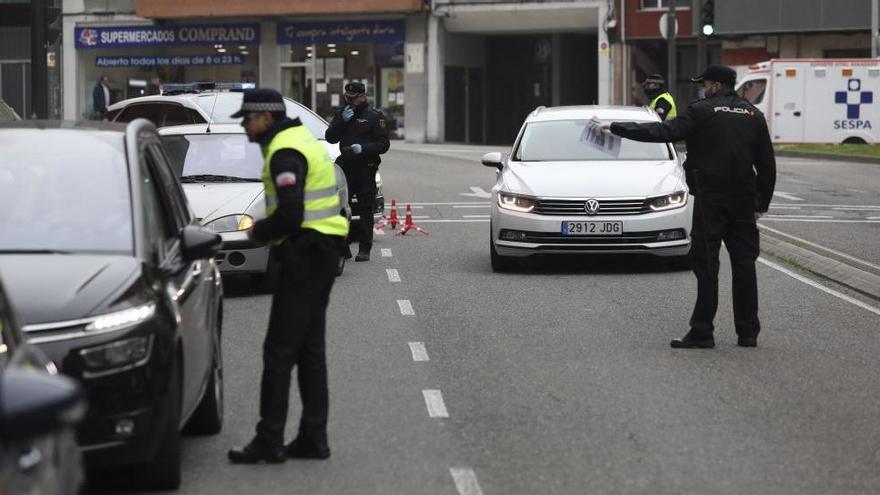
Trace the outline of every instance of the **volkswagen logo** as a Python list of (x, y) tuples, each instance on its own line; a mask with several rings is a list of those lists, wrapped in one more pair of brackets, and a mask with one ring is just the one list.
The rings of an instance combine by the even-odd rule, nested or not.
[(587, 214), (588, 215), (592, 216), (597, 214), (600, 208), (600, 204), (598, 200), (594, 199), (590, 199), (586, 201), (584, 208)]

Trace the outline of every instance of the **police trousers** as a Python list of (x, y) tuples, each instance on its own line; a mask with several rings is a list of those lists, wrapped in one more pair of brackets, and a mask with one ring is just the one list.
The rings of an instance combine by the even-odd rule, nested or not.
[(755, 262), (759, 254), (759, 233), (756, 225), (754, 195), (738, 193), (707, 193), (697, 196), (694, 209), (690, 253), (691, 267), (697, 279), (698, 289), (697, 299), (690, 322), (691, 330), (708, 338), (714, 330), (714, 320), (718, 305), (718, 288), (719, 252), (723, 240), (730, 258), (732, 273), (734, 322), (737, 335), (744, 337), (756, 337), (760, 330), (760, 323), (758, 317), (758, 297)]
[(349, 241), (357, 241), (359, 245), (359, 252), (369, 253), (372, 249), (374, 230), (374, 214), (377, 190), (376, 181), (377, 166), (358, 162), (350, 164), (346, 163), (343, 167), (349, 187), (350, 195), (357, 195), (358, 202), (352, 213), (359, 216), (359, 220), (352, 222)]
[(335, 275), (338, 256), (338, 239), (309, 231), (294, 242), (287, 241), (273, 253), (281, 260), (281, 274), (273, 294), (269, 323), (263, 346), (263, 370), (261, 382), (260, 420), (257, 426), (257, 435), (266, 445), (279, 446), (284, 443), (292, 369), (296, 366), (299, 391), (303, 407), (298, 433), (307, 439), (326, 441), (328, 410), (328, 392), (325, 347), (326, 312)]

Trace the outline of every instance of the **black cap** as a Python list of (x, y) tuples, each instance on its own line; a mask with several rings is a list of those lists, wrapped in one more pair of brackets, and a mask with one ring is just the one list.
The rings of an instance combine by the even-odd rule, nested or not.
[(646, 77), (646, 79), (640, 84), (644, 85), (651, 84), (657, 84), (662, 86), (666, 84), (664, 76), (660, 74), (651, 74)]
[(231, 115), (230, 118), (240, 118), (252, 112), (286, 112), (286, 107), (282, 96), (277, 90), (266, 88), (261, 88), (244, 92), (241, 109), (237, 112)]
[(365, 85), (361, 82), (355, 81), (347, 83), (344, 87), (344, 92), (345, 96), (354, 97), (361, 95), (366, 93), (366, 89)]
[(736, 82), (737, 72), (728, 66), (718, 65), (711, 65), (706, 67), (706, 68), (702, 74), (690, 80), (694, 82), (701, 82), (705, 80), (718, 82), (723, 84), (734, 85)]

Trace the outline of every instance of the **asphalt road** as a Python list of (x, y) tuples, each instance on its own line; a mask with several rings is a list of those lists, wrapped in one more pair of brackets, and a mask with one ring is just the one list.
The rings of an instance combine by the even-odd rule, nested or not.
[[(331, 393), (330, 438), (333, 455), (329, 461), (292, 461), (276, 466), (230, 466), (225, 458), (227, 448), (250, 440), (257, 417), (261, 348), (271, 299), (228, 281), (224, 331), (227, 406), (224, 432), (214, 437), (188, 437), (183, 441), (185, 474), (180, 493), (389, 494), (534, 494), (538, 493), (729, 494), (880, 493), (880, 359), (880, 310), (869, 311), (763, 263), (758, 266), (763, 328), (758, 349), (737, 348), (732, 324), (729, 267), (723, 261), (715, 350), (671, 350), (667, 341), (684, 334), (695, 294), (695, 281), (688, 271), (672, 271), (651, 258), (568, 258), (531, 262), (515, 273), (493, 274), (489, 266), (487, 197), (495, 173), (477, 163), (484, 148), (399, 146), (387, 156), (382, 168), (387, 198), (413, 204), (416, 220), (431, 235), (377, 236), (371, 263), (350, 263), (334, 288), (328, 321), (328, 355)], [(772, 214), (820, 215), (807, 204), (880, 205), (879, 168), (842, 166), (854, 175), (825, 174), (821, 165), (781, 159), (779, 189), (800, 200), (781, 199), (777, 205), (802, 206), (801, 210), (773, 209)], [(877, 223), (805, 223), (779, 219), (765, 224), (877, 261)], [(880, 213), (831, 209), (834, 218), (866, 218)], [(299, 416), (298, 398), (293, 390), (289, 431), (292, 436)]]

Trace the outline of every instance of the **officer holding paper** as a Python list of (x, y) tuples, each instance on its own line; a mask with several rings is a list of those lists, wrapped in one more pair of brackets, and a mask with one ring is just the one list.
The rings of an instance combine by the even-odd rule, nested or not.
[(685, 168), (690, 191), (695, 197), (695, 204), (690, 254), (692, 267), (698, 282), (698, 295), (690, 322), (690, 330), (684, 337), (670, 342), (673, 348), (714, 348), (714, 320), (718, 303), (719, 246), (723, 240), (730, 256), (733, 275), (733, 295), (734, 317), (739, 346), (755, 348), (760, 329), (755, 262), (759, 254), (759, 234), (755, 221), (767, 211), (773, 194), (776, 176), (775, 157), (765, 118), (762, 113), (734, 92), (736, 72), (727, 66), (708, 66), (703, 74), (691, 80), (703, 84), (706, 97), (693, 103), (674, 119), (650, 123), (613, 123), (608, 126), (612, 133), (622, 137), (645, 142), (665, 142), (686, 141), (688, 152)]

